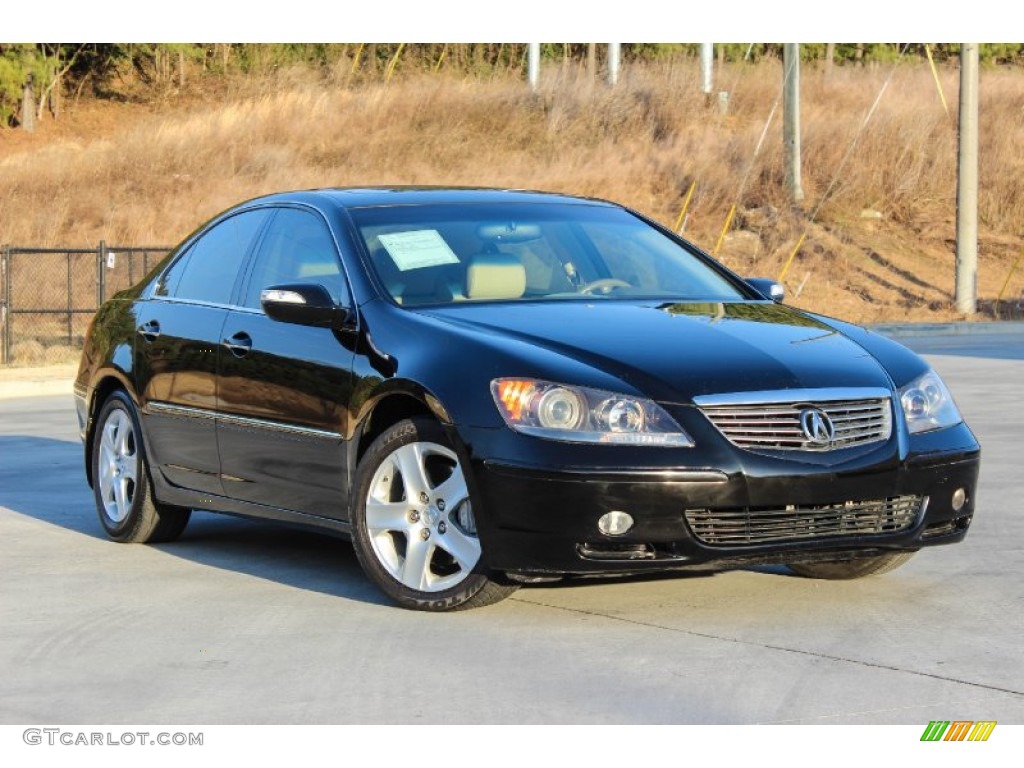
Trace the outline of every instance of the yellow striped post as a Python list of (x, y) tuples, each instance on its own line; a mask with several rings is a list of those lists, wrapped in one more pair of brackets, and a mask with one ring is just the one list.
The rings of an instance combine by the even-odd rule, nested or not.
[(1001, 302), (1004, 294), (1012, 277), (1024, 256), (1024, 252), (1022, 252), (1021, 256), (1018, 257), (1011, 267), (1001, 288), (997, 297), (997, 303)]
[(691, 184), (686, 195), (681, 209), (673, 230), (678, 235), (682, 226), (696, 186), (696, 180), (694, 179)]
[(385, 83), (389, 82), (393, 75), (397, 66), (401, 54), (406, 43), (400, 43), (387, 69), (385, 79)]
[(944, 94), (935, 63), (929, 45), (925, 43), (925, 50), (930, 66), (936, 86), (940, 100), (947, 116), (949, 116), (949, 109)]
[(350, 74), (354, 74), (358, 67), (361, 55), (365, 46), (365, 43), (360, 43), (358, 47), (355, 55), (353, 61)]
[(801, 235), (786, 262), (777, 279), (780, 284), (783, 281), (792, 263), (807, 237), (807, 231)]
[(726, 235), (729, 229), (736, 211), (736, 206), (734, 203), (730, 209), (724, 225), (712, 253), (717, 256), (723, 243)]
[(447, 52), (447, 43), (445, 43), (440, 54), (436, 64), (434, 68), (434, 73), (438, 72), (446, 56)]

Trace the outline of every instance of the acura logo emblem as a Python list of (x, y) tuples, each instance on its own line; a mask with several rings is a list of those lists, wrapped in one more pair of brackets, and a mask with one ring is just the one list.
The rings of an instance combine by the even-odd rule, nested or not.
[(829, 416), (818, 408), (808, 408), (800, 411), (800, 422), (803, 433), (809, 444), (816, 446), (827, 446), (831, 444), (835, 435), (835, 428)]

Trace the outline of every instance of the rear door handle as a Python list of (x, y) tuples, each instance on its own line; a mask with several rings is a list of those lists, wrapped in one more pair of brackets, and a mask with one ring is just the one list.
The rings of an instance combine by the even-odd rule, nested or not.
[(161, 332), (159, 322), (155, 320), (151, 320), (138, 327), (138, 332), (147, 342), (151, 342), (160, 336)]
[(226, 348), (236, 357), (240, 358), (246, 356), (251, 349), (252, 345), (252, 339), (247, 333), (241, 331), (228, 338), (223, 338), (222, 345)]

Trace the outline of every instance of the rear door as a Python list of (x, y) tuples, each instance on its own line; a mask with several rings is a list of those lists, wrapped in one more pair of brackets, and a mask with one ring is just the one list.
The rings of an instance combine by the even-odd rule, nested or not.
[(206, 493), (223, 494), (215, 427), (217, 361), (223, 327), (230, 306), (241, 283), (241, 267), (260, 230), (270, 216), (266, 209), (239, 213), (217, 223), (200, 235), (162, 274), (148, 299), (137, 304), (137, 334), (135, 348), (135, 366), (142, 409), (142, 423), (152, 464), (174, 485)]
[(237, 306), (228, 313), (219, 354), (220, 359), (218, 440), (225, 491), (231, 498), (331, 518), (347, 518), (348, 491), (346, 434), (348, 405), (353, 389), (353, 352), (351, 337), (334, 330), (273, 321), (263, 313), (260, 304), (260, 291), (274, 284), (321, 283), (340, 306), (351, 306), (350, 295), (330, 228), (318, 211), (302, 208), (280, 208), (268, 224)]

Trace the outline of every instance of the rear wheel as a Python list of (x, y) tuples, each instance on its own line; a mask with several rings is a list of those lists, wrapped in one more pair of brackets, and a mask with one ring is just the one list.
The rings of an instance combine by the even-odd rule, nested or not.
[(122, 391), (116, 391), (106, 400), (97, 419), (96, 431), (93, 439), (92, 464), (94, 495), (100, 521), (111, 540), (128, 543), (164, 542), (177, 538), (185, 528), (190, 516), (190, 510), (163, 504), (153, 498), (148, 465), (136, 411), (129, 397)]
[(864, 557), (841, 561), (828, 561), (805, 563), (793, 563), (788, 566), (794, 573), (809, 578), (836, 580), (845, 580), (883, 574), (898, 568), (909, 560), (916, 552), (895, 552), (871, 557)]
[(404, 607), (421, 610), (442, 611), (479, 607), (502, 600), (518, 588), (482, 566), (482, 548), (477, 533), (473, 504), (463, 468), (439, 423), (419, 418), (400, 421), (378, 437), (362, 457), (357, 470), (353, 515), (353, 544), (364, 571), (387, 595)]

